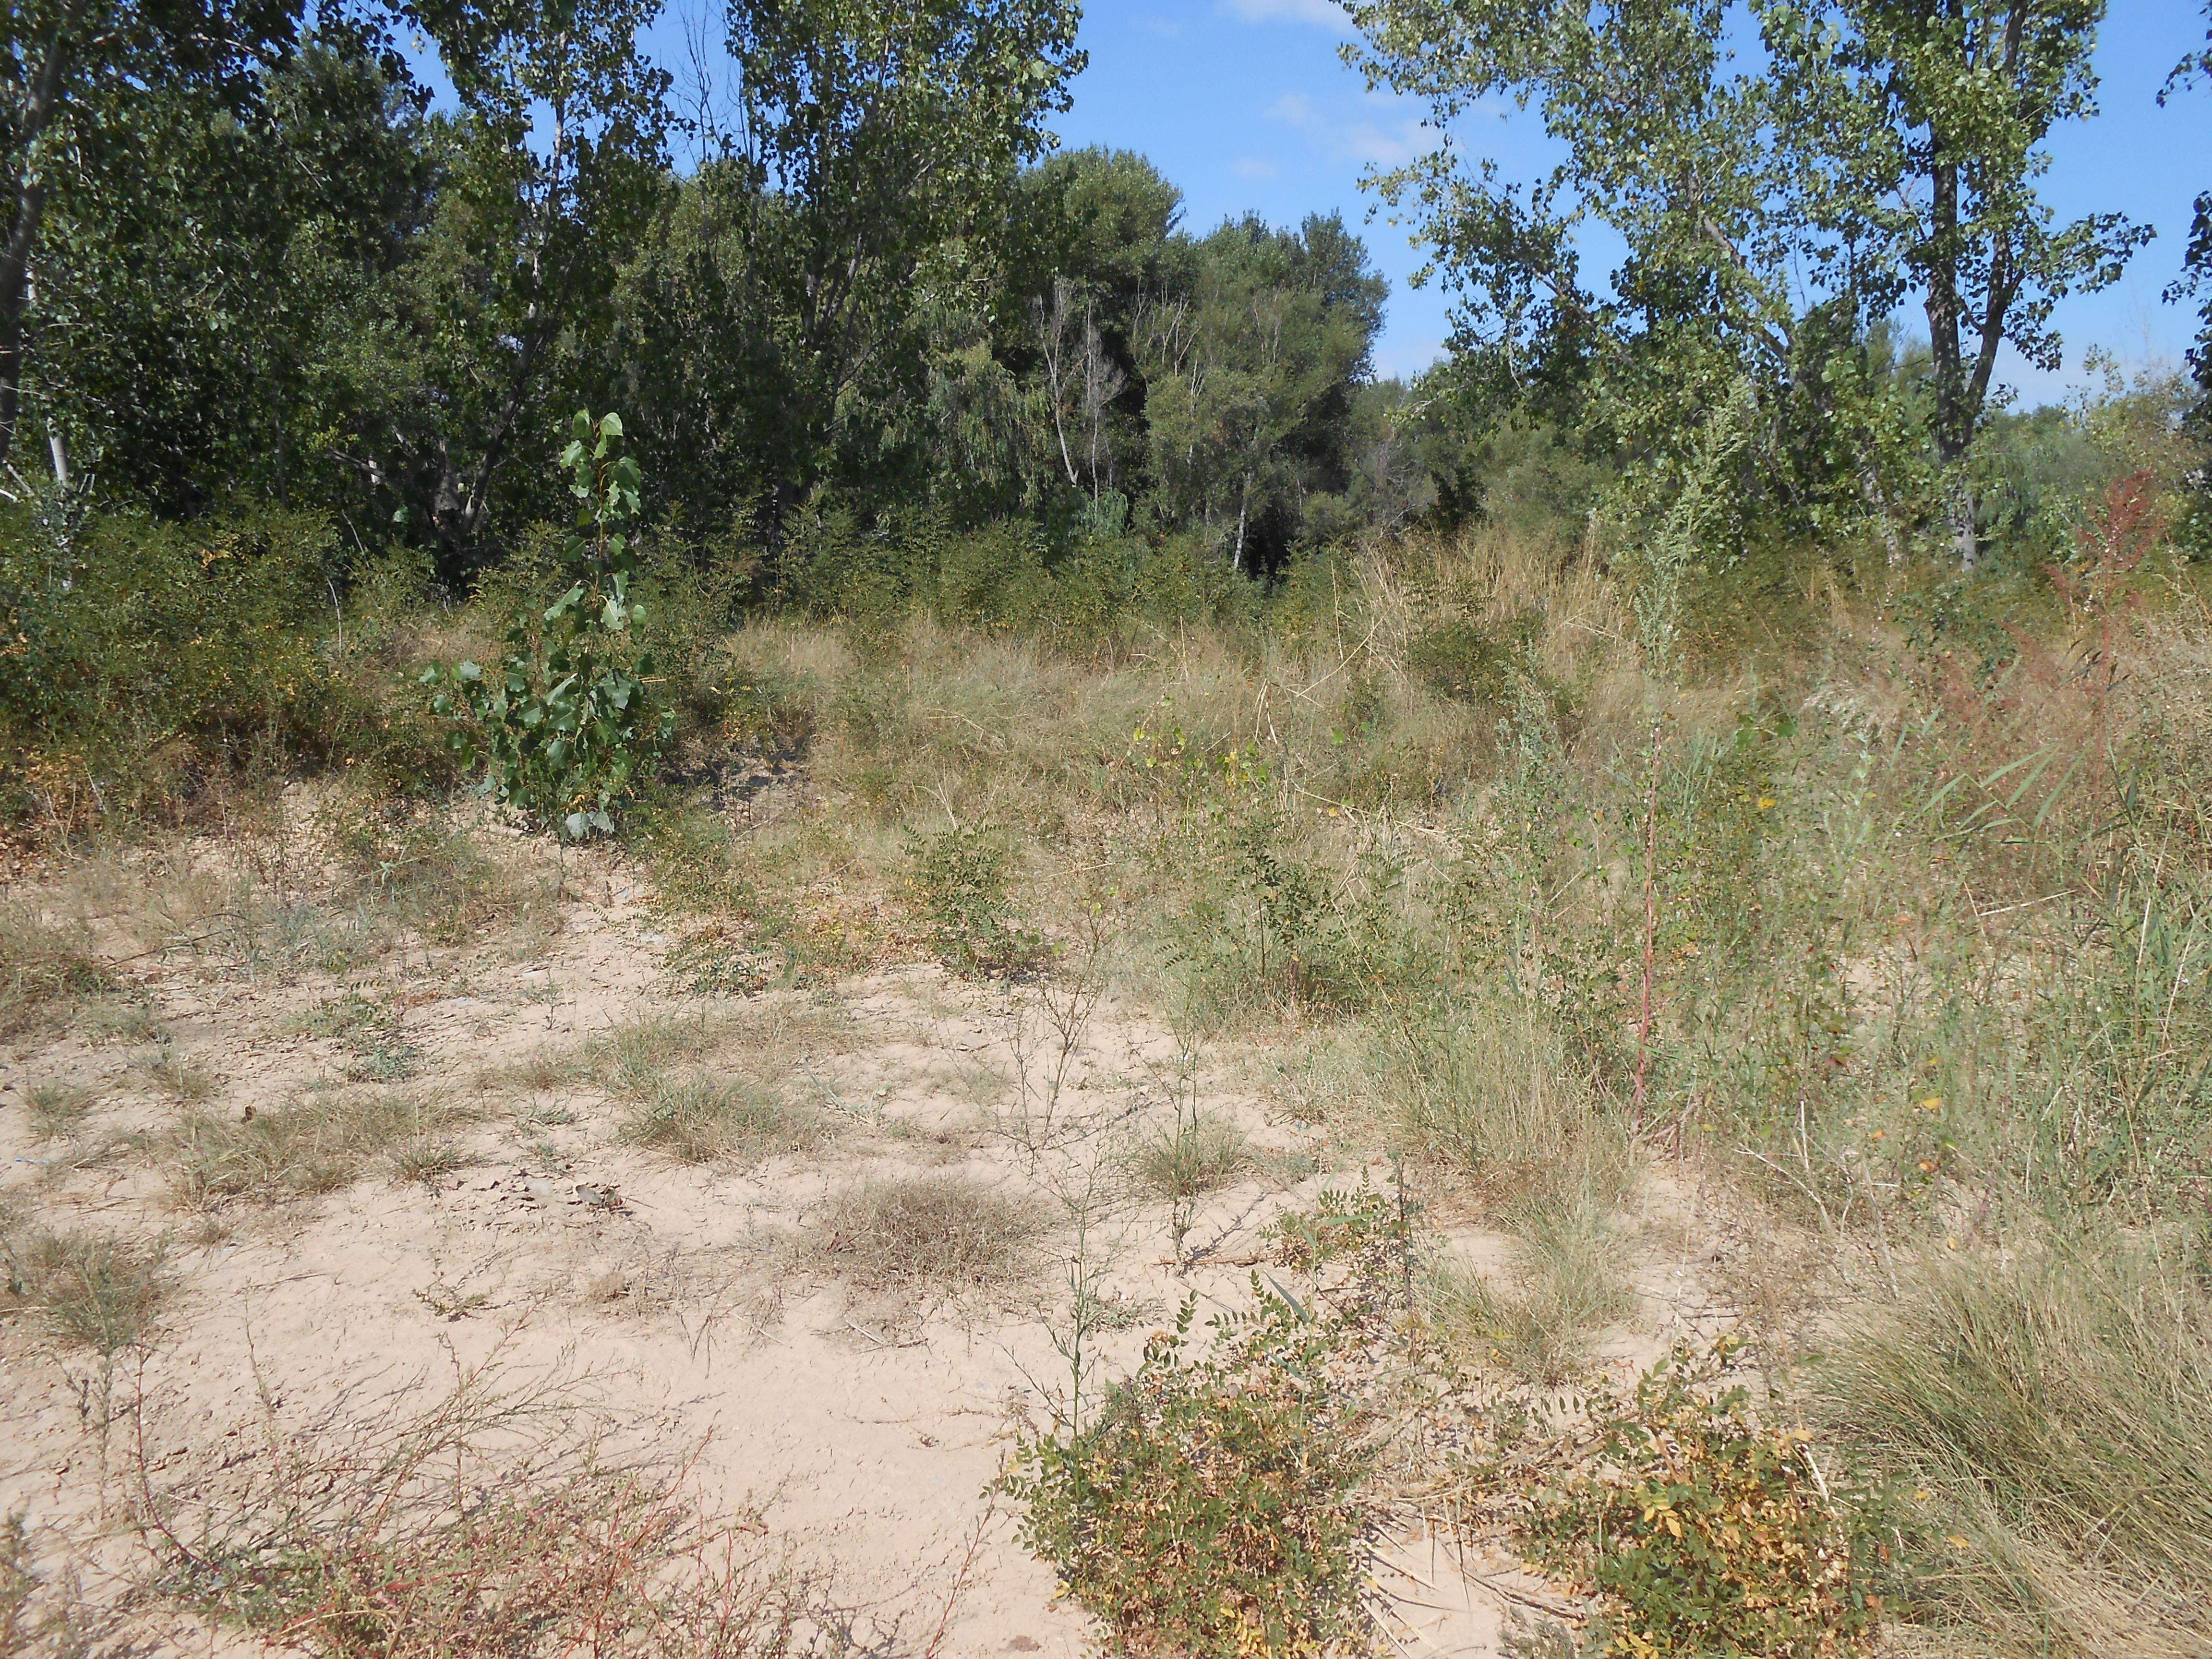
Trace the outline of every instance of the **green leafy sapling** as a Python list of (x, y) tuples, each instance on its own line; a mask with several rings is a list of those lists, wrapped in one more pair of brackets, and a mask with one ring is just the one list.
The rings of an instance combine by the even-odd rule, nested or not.
[(456, 730), (452, 742), (468, 760), (485, 759), (484, 791), (574, 840), (613, 830), (614, 815), (635, 793), (672, 737), (673, 713), (653, 696), (652, 657), (624, 652), (624, 636), (643, 611), (629, 595), (639, 558), (628, 527), (640, 512), (640, 471), (635, 460), (620, 454), (623, 425), (615, 413), (597, 419), (580, 410), (574, 416), (574, 435), (559, 459), (578, 508), (560, 558), (570, 586), (537, 620), (526, 610), (508, 629), (502, 672), (493, 678), (473, 660), (425, 672), (423, 683), (436, 687), (433, 712), (446, 717), (473, 716), (473, 726)]

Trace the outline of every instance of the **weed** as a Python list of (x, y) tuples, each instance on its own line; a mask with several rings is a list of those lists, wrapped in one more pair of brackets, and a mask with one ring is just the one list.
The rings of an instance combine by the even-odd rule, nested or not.
[(161, 1247), (142, 1247), (111, 1236), (86, 1231), (56, 1234), (41, 1231), (8, 1249), (9, 1294), (19, 1304), (31, 1309), (55, 1337), (65, 1345), (89, 1349), (106, 1359), (143, 1343), (171, 1287)]
[(1006, 1127), (1014, 1141), (1033, 1157), (1053, 1140), (1062, 1102), (1106, 985), (1103, 960), (1108, 937), (1100, 906), (1086, 904), (1082, 942), (1054, 974), (1044, 975), (1010, 995), (1003, 1022), (1014, 1069), (1014, 1104)]
[(741, 939), (732, 939), (721, 929), (709, 929), (690, 933), (671, 947), (662, 961), (662, 973), (681, 992), (689, 995), (739, 997), (757, 995), (776, 982), (781, 969), (771, 954)]
[(740, 1079), (692, 1075), (658, 1079), (648, 1087), (623, 1131), (625, 1139), (665, 1152), (684, 1163), (703, 1164), (731, 1157), (753, 1160), (775, 1153), (803, 1151), (820, 1144), (831, 1127), (817, 1112), (792, 1102), (781, 1092)]
[(1262, 1294), (1249, 1319), (1218, 1322), (1212, 1351), (1195, 1359), (1187, 1351), (1196, 1299), (1186, 1299), (1172, 1331), (1155, 1334), (1135, 1374), (1109, 1393), (1089, 1428), (1020, 1437), (1002, 1487), (1026, 1507), (1020, 1535), (1104, 1626), (1112, 1651), (1127, 1654), (1182, 1653), (1202, 1659), (1261, 1655), (1290, 1658), (1363, 1650), (1369, 1626), (1361, 1600), (1374, 1523), (1362, 1490), (1373, 1461), (1360, 1403), (1332, 1376), (1335, 1332), (1308, 1319), (1283, 1298)]
[(1511, 708), (1513, 677), (1525, 672), (1525, 653), (1535, 631), (1534, 617), (1527, 617), (1499, 629), (1462, 620), (1447, 623), (1411, 641), (1406, 653), (1407, 667), (1438, 695), (1503, 714)]
[(1007, 1286), (1029, 1273), (1047, 1222), (1039, 1206), (956, 1172), (861, 1181), (831, 1196), (825, 1207), (817, 1256), (835, 1271), (863, 1285), (929, 1284), (989, 1289)]
[(402, 1081), (416, 1074), (425, 1057), (417, 1046), (396, 1036), (361, 1045), (358, 1059), (345, 1069), (346, 1081), (360, 1084), (389, 1084)]
[(130, 1651), (112, 1640), (121, 1621), (113, 1608), (95, 1608), (88, 1602), (74, 1571), (56, 1579), (51, 1569), (39, 1560), (39, 1550), (26, 1515), (19, 1512), (0, 1521), (0, 1659), (100, 1659)]
[(1358, 1190), (1328, 1188), (1319, 1194), (1312, 1212), (1286, 1211), (1277, 1220), (1273, 1230), (1276, 1258), (1282, 1265), (1310, 1273), (1329, 1265), (1345, 1265), (1370, 1280), (1399, 1273), (1409, 1245), (1407, 1220), (1387, 1195), (1375, 1190), (1364, 1178)]
[(329, 999), (287, 1017), (277, 1025), (280, 1033), (314, 1038), (349, 1039), (384, 1030), (393, 1019), (393, 1006), (386, 999), (367, 997), (356, 989), (349, 989), (336, 998)]
[(33, 1136), (42, 1141), (67, 1139), (82, 1127), (95, 1101), (94, 1091), (80, 1085), (53, 1082), (33, 1085), (24, 1092), (27, 1116)]

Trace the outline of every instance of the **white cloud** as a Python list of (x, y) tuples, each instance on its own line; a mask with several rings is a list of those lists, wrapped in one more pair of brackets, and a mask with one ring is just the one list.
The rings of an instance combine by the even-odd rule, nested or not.
[(1352, 159), (1382, 168), (1401, 167), (1412, 161), (1429, 147), (1428, 136), (1420, 120), (1408, 119), (1389, 129), (1364, 122), (1346, 127), (1339, 137), (1341, 148)]
[(1267, 114), (1269, 118), (1297, 126), (1310, 125), (1313, 121), (1315, 113), (1311, 100), (1306, 94), (1292, 92), (1283, 94), (1268, 108)]
[(1341, 27), (1346, 23), (1346, 13), (1335, 0), (1225, 0), (1225, 9), (1246, 22), (1297, 21)]
[(1383, 341), (1376, 349), (1375, 365), (1377, 373), (1387, 378), (1411, 379), (1427, 369), (1447, 355), (1445, 342), (1431, 335), (1410, 335), (1401, 339)]
[(1275, 177), (1279, 169), (1273, 161), (1248, 157), (1237, 159), (1233, 164), (1234, 171), (1241, 176), (1256, 179), (1267, 179)]

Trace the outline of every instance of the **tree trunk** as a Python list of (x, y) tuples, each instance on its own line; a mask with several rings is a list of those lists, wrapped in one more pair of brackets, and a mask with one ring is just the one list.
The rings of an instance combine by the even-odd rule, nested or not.
[(60, 102), (67, 40), (76, 9), (65, 7), (46, 45), (43, 58), (27, 85), (12, 161), (17, 167), (15, 197), (4, 246), (0, 246), (0, 466), (7, 463), (19, 417), (25, 318), (29, 297), (32, 257), (48, 199), (48, 186), (34, 172), (33, 149), (52, 122)]
[(1959, 172), (1957, 163), (1945, 159), (1942, 136), (1934, 137), (1936, 158), (1930, 168), (1930, 228), (1925, 264), (1927, 290), (1925, 311), (1929, 326), (1935, 402), (1934, 434), (1939, 465), (1948, 478), (1950, 496), (1948, 510), (1954, 553), (1962, 573), (1974, 570), (1979, 557), (1971, 493), (1960, 471), (1972, 436), (1976, 407), (1969, 394), (1962, 355), (1963, 307), (1960, 294)]
[(1977, 567), (1978, 561), (1978, 541), (1972, 489), (1962, 477), (1954, 483), (1948, 508), (1954, 550), (1961, 574), (1971, 574)]
[(1232, 570), (1240, 574), (1243, 574), (1243, 557), (1249, 514), (1249, 499), (1253, 480), (1249, 471), (1243, 481), (1237, 538), (1232, 561)]

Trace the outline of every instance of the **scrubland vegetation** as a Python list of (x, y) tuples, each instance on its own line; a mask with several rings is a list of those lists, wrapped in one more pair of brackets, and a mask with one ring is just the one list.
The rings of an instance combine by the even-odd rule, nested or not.
[[(730, 108), (701, 93), (696, 165), (670, 164), (674, 94), (633, 39), (642, 10), (406, 10), (459, 100), (433, 113), (381, 21), (261, 10), (13, 22), (15, 99), (15, 228), (39, 277), (8, 276), (0, 538), (0, 1046), (7, 1063), (6, 1354), (64, 1389), (22, 1415), (23, 1468), (81, 1436), (84, 1495), (0, 1531), (0, 1656), (238, 1639), (322, 1655), (941, 1653), (990, 1548), (1041, 1559), (1115, 1653), (1309, 1658), (1404, 1645), (1377, 1567), (1413, 1538), (1446, 1540), (1524, 1655), (2212, 1654), (2212, 629), (2203, 356), (2033, 412), (2006, 409), (1974, 353), (2050, 349), (2044, 300), (2112, 276), (2143, 239), (2113, 219), (2031, 234), (2038, 147), (2087, 106), (2092, 7), (2043, 8), (2013, 102), (1929, 112), (1874, 71), (1933, 60), (1839, 5), (1850, 49), (1816, 52), (1800, 11), (1758, 4), (1759, 99), (1732, 103), (1717, 12), (1564, 20), (1385, 2), (1353, 7), (1369, 76), (1436, 104), (1526, 93), (1572, 158), (1530, 197), (1438, 155), (1376, 183), (1425, 230), (1466, 300), (1452, 357), (1412, 386), (1370, 372), (1386, 289), (1339, 218), (1186, 232), (1173, 187), (1133, 155), (1048, 153), (1075, 53), (1072, 7), (881, 6), (732, 9)], [(857, 1597), (844, 1559), (769, 1526), (788, 1471), (712, 1486), (707, 1444), (567, 1367), (616, 1321), (672, 1373), (737, 1327), (775, 1343), (787, 1305), (823, 1306), (837, 1374), (946, 1339), (1006, 1354), (986, 1417), (993, 1462), (920, 1602)], [(422, 1271), (398, 1302), (448, 1380), (287, 1384), (230, 1257), (370, 1258), (348, 1229)], [(465, 1230), (606, 1238), (651, 1238), (499, 1302), (496, 1250), (456, 1267)], [(216, 1439), (195, 1382), (220, 1286), (239, 1308), (253, 1412)], [(1931, 131), (1982, 144), (1965, 210), (1919, 198)], [(1725, 210), (1628, 161), (1662, 143), (1752, 188)], [(1602, 293), (1564, 254), (1577, 214), (1605, 219), (1632, 252)], [(1796, 146), (1881, 131), (1816, 200)], [(1622, 113), (1621, 76), (1701, 89)], [(160, 283), (121, 282), (149, 246), (178, 251)], [(2182, 299), (2212, 252), (2201, 202)]]

